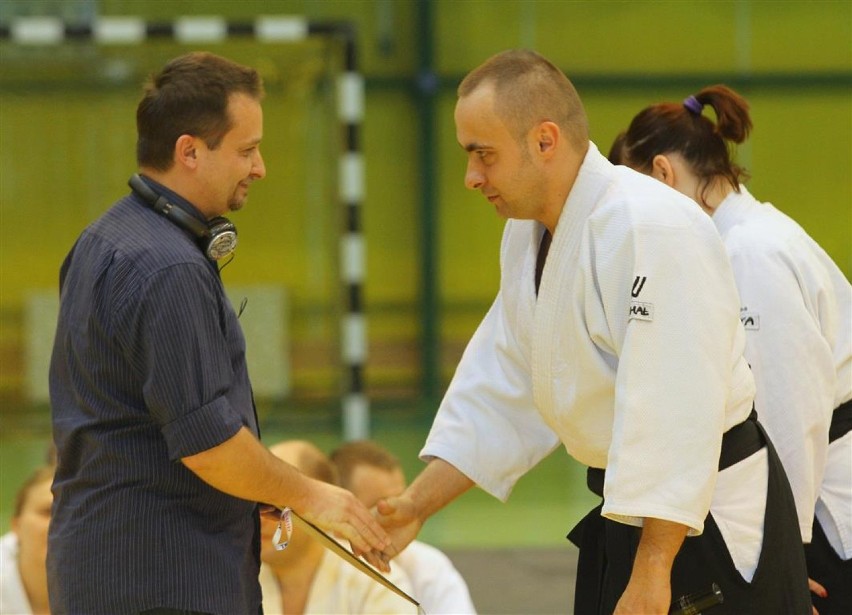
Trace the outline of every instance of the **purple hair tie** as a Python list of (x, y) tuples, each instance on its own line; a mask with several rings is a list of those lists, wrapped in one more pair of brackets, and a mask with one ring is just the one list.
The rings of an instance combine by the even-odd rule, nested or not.
[(683, 106), (689, 111), (695, 115), (701, 115), (704, 105), (700, 102), (697, 99), (694, 95), (692, 95), (683, 100)]

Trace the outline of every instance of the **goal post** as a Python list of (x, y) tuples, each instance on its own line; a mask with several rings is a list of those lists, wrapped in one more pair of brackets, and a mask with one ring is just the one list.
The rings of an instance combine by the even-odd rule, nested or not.
[(353, 23), (342, 21), (331, 22), (313, 21), (304, 17), (265, 15), (252, 20), (232, 21), (218, 16), (187, 16), (168, 21), (150, 21), (140, 17), (124, 16), (96, 16), (84, 22), (73, 22), (50, 16), (13, 17), (6, 23), (0, 24), (0, 43), (20, 48), (42, 48), (66, 44), (87, 43), (102, 46), (144, 46), (157, 41), (172, 41), (186, 45), (204, 45), (221, 43), (235, 39), (252, 40), (261, 44), (296, 43), (313, 39), (325, 39), (333, 42), (342, 55), (339, 63), (342, 68), (335, 80), (336, 114), (340, 132), (340, 145), (336, 169), (337, 197), (341, 223), (338, 243), (340, 286), (340, 359), (343, 376), (342, 407), (343, 437), (348, 440), (369, 437), (370, 411), (364, 381), (367, 356), (367, 319), (364, 312), (363, 287), (365, 279), (365, 244), (361, 219), (365, 188), (365, 168), (361, 145), (361, 125), (364, 114), (364, 80), (358, 69), (356, 38)]

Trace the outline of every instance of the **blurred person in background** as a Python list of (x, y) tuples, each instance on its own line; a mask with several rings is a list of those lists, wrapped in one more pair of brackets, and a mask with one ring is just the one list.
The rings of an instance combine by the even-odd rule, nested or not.
[(46, 565), (47, 537), (53, 499), (51, 485), (54, 475), (54, 466), (48, 465), (36, 469), (21, 486), (16, 496), (11, 524), (11, 531), (0, 538), (0, 615), (38, 615), (49, 614)]
[(711, 221), (684, 195), (631, 169), (612, 165), (589, 140), (588, 121), (579, 96), (567, 77), (544, 57), (530, 51), (507, 51), (492, 57), (461, 80), (455, 112), (456, 138), (467, 156), (466, 187), (480, 191), (506, 221), (500, 253), (501, 279), (498, 295), (465, 350), (420, 454), (429, 463), (401, 495), (378, 502), (377, 517), (392, 535), (397, 551), (405, 548), (430, 516), (476, 484), (495, 496), (506, 500), (517, 480), (560, 444), (588, 469), (588, 485), (604, 499), (569, 535), (580, 548), (574, 612), (665, 614), (678, 598), (720, 586), (725, 602), (712, 606), (716, 613), (770, 612), (806, 615), (811, 612), (806, 570), (792, 493), (776, 452), (753, 413), (754, 380), (742, 353), (745, 342), (736, 287), (724, 247)]
[[(271, 544), (280, 518), (264, 513), (261, 517), (261, 560), (260, 580), (263, 593), (263, 610), (267, 615), (286, 614), (362, 614), (366, 615), (416, 613), (416, 607), (328, 550), (318, 541), (294, 527), (286, 548), (278, 550)], [(336, 469), (327, 456), (313, 444), (300, 440), (288, 440), (270, 446), (270, 452), (309, 477), (330, 484), (338, 484)], [(388, 579), (404, 592), (412, 594), (411, 584), (405, 572), (395, 567), (388, 575)]]
[[(413, 585), (414, 594), (428, 614), (471, 614), (476, 612), (467, 584), (450, 559), (437, 548), (414, 539), (393, 561), (408, 574)], [(376, 442), (367, 440), (345, 442), (330, 453), (331, 460), (336, 466), (341, 486), (351, 491), (368, 507), (373, 508), (380, 499), (401, 494), (407, 485), (401, 464), (396, 456)]]
[(54, 439), (58, 458), (48, 552), (48, 582), (51, 607), (55, 614), (176, 613), (259, 613), (259, 503), (289, 507), (326, 530), (350, 541), (356, 550), (381, 549), (390, 542), (367, 509), (348, 490), (308, 478), (270, 453), (258, 440), (258, 424), (246, 362), (244, 337), (236, 314), (224, 292), (218, 261), (234, 247), (235, 229), (222, 215), (243, 208), (251, 184), (267, 174), (259, 148), (263, 136), (262, 85), (258, 71), (210, 53), (192, 52), (173, 59), (147, 82), (137, 110), (137, 158), (140, 174), (130, 177), (131, 191), (81, 233), (60, 269), (60, 309), (49, 375)]
[[(814, 603), (820, 613), (852, 613), (852, 356), (852, 286), (834, 262), (798, 224), (773, 205), (756, 200), (743, 184), (747, 174), (731, 157), (736, 144), (744, 143), (753, 127), (747, 101), (724, 84), (705, 88), (681, 102), (656, 103), (639, 112), (613, 145), (609, 158), (653, 177), (693, 199), (712, 218), (729, 254), (740, 297), (741, 317), (746, 333), (745, 353), (756, 382), (755, 409), (777, 449), (792, 486), (811, 579), (816, 580)], [(703, 113), (706, 106), (714, 110), (715, 122)]]

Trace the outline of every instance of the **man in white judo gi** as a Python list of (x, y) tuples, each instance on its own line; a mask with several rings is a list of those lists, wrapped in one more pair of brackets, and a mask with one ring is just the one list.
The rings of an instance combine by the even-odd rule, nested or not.
[(611, 165), (589, 140), (587, 118), (577, 93), (563, 73), (534, 51), (507, 51), (493, 57), (466, 76), (459, 87), (455, 116), (457, 139), (467, 154), (466, 187), (480, 191), (507, 221), (501, 248), (501, 284), (497, 297), (470, 342), (438, 412), (421, 456), (430, 463), (401, 496), (378, 502), (377, 515), (400, 550), (413, 539), (426, 519), (475, 484), (504, 500), (518, 479), (561, 443), (572, 456), (590, 467), (589, 484), (604, 500), (570, 536), (581, 546), (575, 612), (664, 613), (678, 596), (706, 591), (717, 582), (725, 597), (714, 613), (769, 612), (810, 613), (807, 579), (792, 495), (773, 447), (752, 414), (755, 382), (742, 355), (744, 342), (735, 283), (722, 244), (710, 220), (690, 199), (632, 170)]

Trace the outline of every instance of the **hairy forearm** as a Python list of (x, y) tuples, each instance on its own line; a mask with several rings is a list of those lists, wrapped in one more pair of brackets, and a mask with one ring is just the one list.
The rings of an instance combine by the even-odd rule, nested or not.
[(688, 527), (674, 522), (646, 517), (628, 585), (617, 606), (615, 613), (619, 615), (623, 613), (664, 614), (668, 612), (671, 599), (671, 572), (674, 560), (685, 538)]
[(246, 500), (271, 504), (281, 507), (290, 505), (298, 510), (300, 499), (308, 489), (306, 478), (293, 467), (272, 455), (246, 428), (242, 428), (234, 436), (217, 446), (195, 455), (183, 458), (184, 465), (208, 484), (221, 491)]
[(686, 536), (688, 528), (681, 524), (654, 518), (645, 518), (632, 574), (664, 574), (669, 580), (674, 560)]
[(452, 501), (473, 487), (475, 483), (451, 464), (439, 458), (435, 458), (429, 462), (426, 467), (411, 484), (407, 490), (416, 508), (418, 517), (423, 522)]
[(273, 455), (247, 429), (242, 428), (233, 437), (219, 445), (201, 453), (182, 459), (183, 463), (200, 478), (218, 490), (246, 500), (274, 505), (280, 508), (290, 507), (310, 522), (340, 538), (349, 540), (354, 550), (360, 554), (374, 551), (383, 557), (376, 564), (380, 570), (388, 572), (385, 550), (391, 545), (390, 538), (366, 508), (352, 493), (337, 486), (307, 477), (294, 467)]

